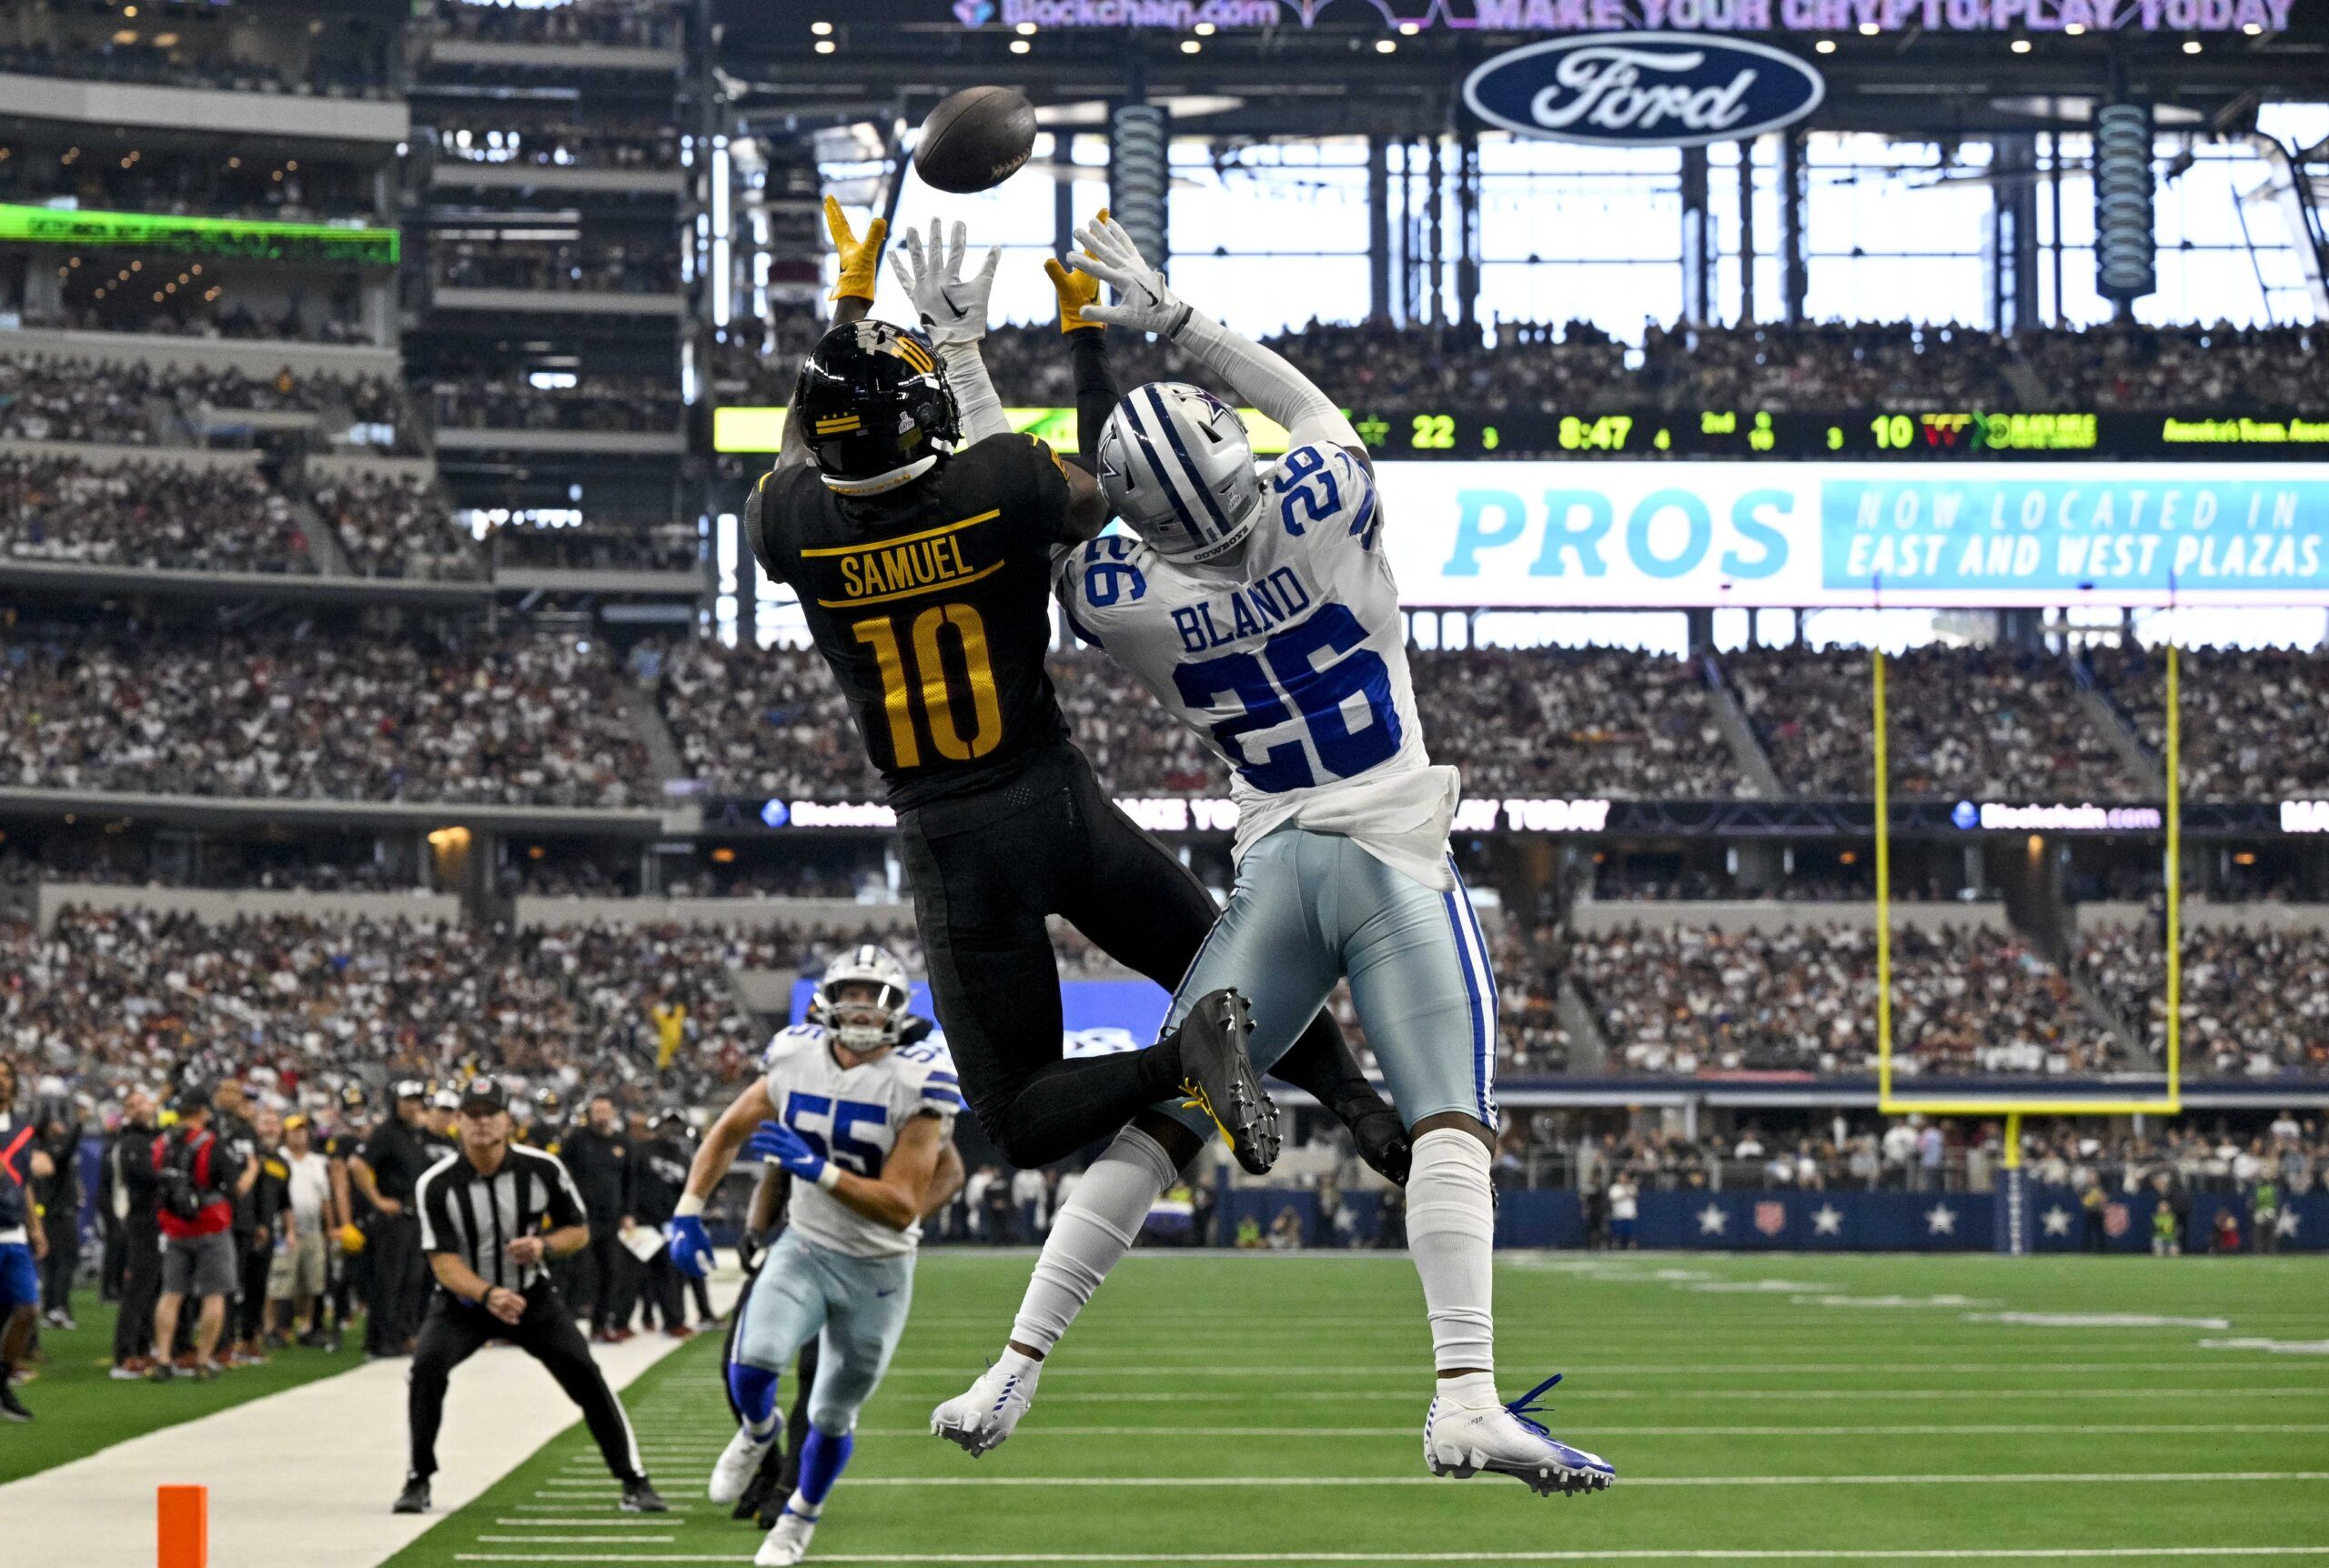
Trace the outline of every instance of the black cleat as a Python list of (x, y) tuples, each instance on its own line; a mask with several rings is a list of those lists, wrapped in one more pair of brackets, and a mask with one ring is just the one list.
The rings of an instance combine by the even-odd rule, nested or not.
[(30, 1422), (34, 1418), (33, 1413), (25, 1406), (5, 1377), (0, 1375), (0, 1418), (17, 1422)]
[(425, 1514), (430, 1511), (432, 1504), (429, 1481), (425, 1477), (414, 1476), (408, 1479), (393, 1506), (393, 1513), (398, 1514)]
[(670, 1512), (669, 1505), (659, 1494), (645, 1476), (624, 1483), (620, 1508), (622, 1512), (633, 1513), (664, 1513)]
[(1265, 1174), (1275, 1161), (1280, 1147), (1278, 1112), (1255, 1072), (1246, 1050), (1251, 1018), (1247, 1001), (1233, 988), (1208, 993), (1197, 1000), (1179, 1027), (1177, 1036), (1183, 1070), (1183, 1103), (1203, 1111), (1222, 1131), (1240, 1166), (1253, 1175)]

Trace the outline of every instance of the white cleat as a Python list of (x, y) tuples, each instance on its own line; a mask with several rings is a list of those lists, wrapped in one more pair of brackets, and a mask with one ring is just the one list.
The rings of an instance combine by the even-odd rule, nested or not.
[(1553, 1440), (1540, 1423), (1527, 1418), (1535, 1399), (1560, 1380), (1556, 1377), (1513, 1403), (1477, 1409), (1457, 1408), (1434, 1398), (1424, 1430), (1424, 1455), (1432, 1474), (1467, 1478), (1484, 1472), (1510, 1475), (1522, 1481), (1539, 1495), (1577, 1494), (1607, 1489), (1615, 1480), (1614, 1468), (1599, 1456)]
[(777, 1439), (774, 1432), (765, 1442), (752, 1439), (748, 1430), (741, 1426), (713, 1466), (708, 1487), (709, 1500), (716, 1504), (731, 1505), (739, 1500)]
[(788, 1506), (764, 1539), (754, 1559), (755, 1568), (777, 1568), (802, 1563), (806, 1556), (817, 1523), (793, 1513)]
[(1006, 1442), (1032, 1404), (1033, 1380), (990, 1368), (963, 1394), (938, 1405), (933, 1412), (931, 1432), (956, 1444), (975, 1458)]

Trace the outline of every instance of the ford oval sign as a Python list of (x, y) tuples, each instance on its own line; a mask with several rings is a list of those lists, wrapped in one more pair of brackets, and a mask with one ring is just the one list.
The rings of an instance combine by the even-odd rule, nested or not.
[(1811, 113), (1824, 98), (1824, 80), (1809, 64), (1776, 47), (1737, 39), (1676, 34), (1617, 33), (1582, 35), (1527, 45), (1494, 57), (1477, 68), (1465, 82), (1464, 100), (1483, 120), (1526, 136), (1598, 145), (1682, 146), (1747, 138), (1798, 122)]

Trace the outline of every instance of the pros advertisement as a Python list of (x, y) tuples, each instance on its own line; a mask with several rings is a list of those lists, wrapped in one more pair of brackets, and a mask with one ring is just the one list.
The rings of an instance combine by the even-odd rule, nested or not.
[(1532, 608), (2155, 605), (2329, 604), (2329, 466), (2256, 464), (2228, 470), (2185, 465), (2023, 464), (1968, 469), (1864, 464), (1769, 466), (1717, 462), (1403, 462), (1378, 466), (1386, 523), (1381, 535), (1409, 606)]

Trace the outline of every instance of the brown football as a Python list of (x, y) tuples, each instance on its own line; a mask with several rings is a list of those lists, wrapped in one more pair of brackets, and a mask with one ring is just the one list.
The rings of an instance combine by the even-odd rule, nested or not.
[(924, 182), (939, 190), (960, 195), (995, 187), (1023, 166), (1032, 153), (1037, 127), (1033, 105), (1018, 91), (997, 85), (967, 88), (943, 100), (923, 123), (913, 156), (914, 167)]

